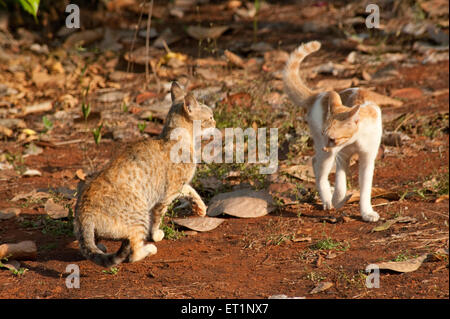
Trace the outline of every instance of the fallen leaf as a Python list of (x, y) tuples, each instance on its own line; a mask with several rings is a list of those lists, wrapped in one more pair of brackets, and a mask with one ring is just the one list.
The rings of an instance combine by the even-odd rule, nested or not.
[(213, 39), (215, 39), (221, 36), (224, 32), (228, 30), (230, 28), (227, 26), (220, 26), (208, 28), (197, 26), (189, 26), (186, 31), (190, 36), (198, 40)]
[(173, 222), (178, 225), (183, 226), (190, 229), (201, 232), (204, 232), (212, 230), (219, 226), (219, 225), (225, 220), (221, 218), (205, 217), (189, 217), (187, 218), (177, 218), (173, 219)]
[(26, 106), (23, 108), (22, 115), (23, 116), (33, 113), (47, 112), (48, 111), (52, 110), (52, 108), (53, 106), (51, 101), (47, 101), (42, 103), (36, 104), (30, 106)]
[(78, 169), (75, 174), (76, 174), (76, 175), (80, 180), (84, 181), (86, 177), (86, 175), (82, 169)]
[(0, 212), (0, 220), (6, 220), (15, 217), (19, 215), (21, 211), (19, 208), (5, 208), (7, 209), (2, 209)]
[(387, 221), (381, 225), (375, 227), (370, 231), (372, 232), (376, 232), (383, 231), (389, 229), (392, 225), (396, 223), (396, 220), (394, 219)]
[(315, 178), (313, 168), (311, 165), (298, 164), (298, 165), (291, 166), (287, 168), (282, 170), (282, 172), (284, 172), (292, 176), (304, 181), (308, 182), (315, 183)]
[(98, 29), (91, 30), (87, 30), (74, 33), (69, 36), (65, 41), (63, 45), (63, 49), (68, 49), (72, 48), (77, 45), (83, 45), (83, 46), (94, 42), (102, 38), (103, 36), (103, 29), (101, 28), (96, 28)]
[[(372, 189), (371, 198), (381, 197), (386, 199), (393, 200), (397, 200), (401, 197), (395, 192), (387, 190), (386, 189), (373, 187)], [(351, 195), (351, 196), (347, 203), (349, 203), (358, 202), (360, 198), (360, 192), (358, 191), (354, 191)]]
[(217, 216), (223, 213), (226, 214), (237, 217), (246, 218), (252, 218), (264, 216), (274, 210), (272, 197), (264, 191), (255, 191), (248, 189), (244, 189), (240, 190), (219, 194), (212, 198), (209, 204), (207, 212), (208, 216)]
[(445, 200), (449, 200), (449, 194), (446, 194), (442, 195), (435, 200), (435, 203), (439, 203)]
[(241, 68), (243, 68), (245, 67), (245, 63), (243, 59), (229, 50), (225, 50), (224, 54), (230, 63)]
[(377, 266), (381, 269), (390, 270), (403, 273), (408, 272), (412, 272), (418, 269), (422, 264), (425, 260), (429, 254), (425, 254), (415, 258), (404, 261), (398, 262), (386, 262), (378, 263)]
[(18, 201), (24, 199), (28, 199), (30, 198), (34, 200), (49, 198), (51, 196), (47, 193), (43, 192), (39, 192), (35, 190), (31, 190), (33, 191), (25, 193), (20, 193), (15, 196), (10, 200), (13, 202)]
[(41, 176), (42, 174), (39, 170), (33, 169), (28, 169), (21, 175), (29, 177), (36, 176)]
[(332, 287), (333, 285), (333, 283), (329, 282), (320, 282), (314, 289), (310, 291), (310, 294), (314, 294), (322, 292)]
[(59, 219), (64, 218), (68, 216), (68, 210), (61, 205), (56, 203), (51, 198), (47, 200), (47, 201), (44, 208), (48, 216), (49, 216), (53, 219)]
[(310, 242), (312, 241), (311, 237), (304, 237), (298, 238), (296, 237), (291, 241), (296, 242)]
[(158, 95), (156, 93), (152, 92), (145, 92), (138, 95), (137, 95), (136, 99), (136, 103), (139, 104), (140, 104), (152, 98), (154, 98)]

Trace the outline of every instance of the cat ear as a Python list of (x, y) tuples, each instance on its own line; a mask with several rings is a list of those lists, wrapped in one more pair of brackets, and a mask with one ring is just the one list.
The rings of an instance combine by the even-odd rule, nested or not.
[(332, 92), (329, 92), (329, 102), (328, 106), (329, 112), (330, 114), (334, 114), (338, 113), (339, 107), (340, 109), (343, 105), (342, 106), (342, 101), (339, 95), (339, 94), (334, 91), (330, 91)]
[(358, 123), (359, 119), (360, 104), (356, 106), (355, 105), (349, 113), (349, 118), (350, 118), (356, 123)]
[(193, 110), (198, 104), (194, 96), (190, 93), (189, 93), (185, 96), (184, 101), (184, 108), (185, 112), (189, 115), (191, 114)]
[(183, 100), (184, 95), (184, 91), (183, 90), (175, 80), (173, 83), (172, 81), (171, 92), (171, 96), (172, 102), (179, 101)]

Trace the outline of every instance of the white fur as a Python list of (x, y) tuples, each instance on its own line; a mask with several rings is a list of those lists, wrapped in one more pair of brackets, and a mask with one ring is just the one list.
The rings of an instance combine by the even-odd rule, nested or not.
[[(371, 191), (375, 159), (377, 155), (381, 139), (382, 131), (381, 111), (375, 103), (367, 102), (361, 105), (362, 108), (367, 107), (373, 107), (377, 112), (378, 116), (376, 120), (363, 118), (359, 121), (357, 133), (346, 143), (337, 147), (332, 148), (330, 152), (326, 152), (322, 149), (326, 146), (326, 138), (322, 135), (323, 123), (323, 110), (321, 105), (324, 94), (319, 94), (317, 99), (308, 113), (307, 118), (311, 133), (314, 140), (314, 145), (316, 154), (313, 159), (313, 166), (316, 179), (316, 183), (324, 209), (339, 208), (343, 206), (349, 198), (346, 194), (346, 176), (350, 159), (353, 154), (358, 153), (359, 157), (360, 212), (364, 221), (374, 222), (379, 219), (379, 215), (373, 209), (371, 203)], [(332, 193), (328, 177), (333, 165), (336, 161), (336, 170), (335, 189), (333, 195)]]

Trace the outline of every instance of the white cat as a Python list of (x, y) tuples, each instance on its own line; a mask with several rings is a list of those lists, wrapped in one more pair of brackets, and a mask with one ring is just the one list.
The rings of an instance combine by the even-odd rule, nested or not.
[[(359, 157), (360, 212), (364, 221), (375, 222), (379, 219), (378, 213), (373, 210), (371, 203), (371, 191), (375, 160), (381, 142), (382, 130), (381, 110), (375, 103), (370, 101), (371, 92), (363, 89), (355, 88), (346, 89), (338, 93), (333, 91), (318, 93), (314, 92), (305, 85), (299, 76), (299, 67), (302, 61), (307, 55), (320, 49), (321, 44), (315, 40), (302, 45), (291, 54), (284, 71), (284, 78), (285, 90), (295, 104), (307, 109), (307, 120), (314, 141), (315, 155), (313, 159), (313, 165), (316, 183), (324, 209), (340, 208), (346, 203), (350, 196), (346, 196), (346, 176), (351, 156), (357, 152)], [(332, 194), (328, 177), (334, 162), (336, 162), (335, 192)]]

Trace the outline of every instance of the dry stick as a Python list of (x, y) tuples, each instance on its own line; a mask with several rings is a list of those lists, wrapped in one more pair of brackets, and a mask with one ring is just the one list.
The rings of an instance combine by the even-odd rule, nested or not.
[(142, 18), (143, 14), (144, 2), (143, 2), (140, 4), (141, 8), (140, 13), (137, 25), (136, 26), (136, 30), (134, 34), (132, 43), (130, 49), (128, 53), (129, 58), (127, 62), (127, 73), (131, 72), (130, 71), (130, 65), (131, 65), (130, 61), (131, 57), (131, 53), (133, 52), (135, 42), (136, 42), (137, 35)]
[(6, 258), (13, 259), (24, 259), (28, 260), (32, 259), (36, 259), (37, 253), (37, 249), (36, 244), (32, 241), (24, 241), (17, 243), (7, 243), (0, 246), (0, 259)]
[(146, 80), (145, 87), (147, 88), (149, 81), (150, 81), (149, 76), (149, 43), (150, 33), (151, 21), (153, 6), (153, 0), (151, 0), (149, 10), (147, 22), (146, 39), (146, 65), (145, 63)]

